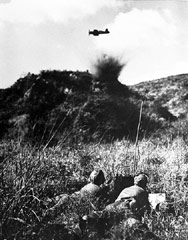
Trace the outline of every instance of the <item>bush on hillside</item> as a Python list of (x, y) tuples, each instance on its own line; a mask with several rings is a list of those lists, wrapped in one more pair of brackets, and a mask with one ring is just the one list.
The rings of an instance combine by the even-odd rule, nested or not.
[(168, 121), (175, 121), (177, 118), (167, 109), (169, 108), (165, 106), (161, 106), (163, 105), (158, 101), (155, 101), (154, 104), (154, 113), (156, 113), (159, 118), (162, 118)]

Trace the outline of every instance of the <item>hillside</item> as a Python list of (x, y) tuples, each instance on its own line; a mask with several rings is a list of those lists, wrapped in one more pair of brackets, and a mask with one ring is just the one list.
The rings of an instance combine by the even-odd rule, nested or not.
[(160, 103), (162, 106), (167, 107), (170, 112), (175, 116), (179, 118), (180, 117), (185, 117), (187, 113), (188, 88), (188, 74), (182, 74), (180, 75), (170, 76), (166, 78), (159, 79), (151, 81), (143, 82), (133, 86), (132, 88), (136, 91), (140, 93), (141, 95), (145, 96), (147, 101), (151, 102)]
[[(135, 139), (139, 120), (141, 103), (143, 102), (142, 114), (142, 118), (139, 135), (146, 137), (158, 130), (162, 131), (174, 127), (174, 122), (185, 118), (187, 113), (188, 87), (188, 75), (184, 74), (142, 83), (129, 87), (122, 84), (117, 80), (122, 67), (115, 62), (109, 64), (100, 66), (100, 72), (97, 77), (92, 75), (88, 72), (70, 71), (42, 71), (37, 75), (29, 73), (24, 77), (17, 80), (15, 84), (9, 88), (0, 91), (0, 127), (1, 137), (6, 136), (20, 138), (26, 138), (45, 143), (51, 143), (59, 141), (96, 141), (126, 138)], [(110, 64), (114, 64), (113, 68)]]

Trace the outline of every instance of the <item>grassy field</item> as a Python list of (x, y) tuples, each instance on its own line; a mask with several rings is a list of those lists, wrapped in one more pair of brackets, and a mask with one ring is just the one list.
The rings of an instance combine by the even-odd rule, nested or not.
[[(141, 171), (149, 174), (149, 181), (148, 188), (151, 193), (160, 192), (165, 192), (172, 201), (175, 209), (175, 215), (160, 212), (152, 216), (145, 216), (144, 220), (152, 231), (157, 235), (163, 239), (188, 239), (186, 229), (188, 229), (188, 216), (187, 212), (188, 206), (188, 146), (186, 141), (179, 137), (172, 140), (164, 137), (163, 139), (144, 139), (138, 142), (136, 145), (128, 140), (116, 141), (109, 144), (76, 144), (72, 146), (60, 143), (55, 146), (46, 148), (42, 146), (34, 146), (23, 141), (9, 140), (2, 140), (0, 143), (0, 170), (1, 198), (1, 239), (69, 239), (64, 226), (70, 230), (74, 228), (78, 221), (78, 217), (88, 213), (93, 209), (88, 199), (79, 203), (73, 202), (69, 204), (66, 208), (50, 211), (51, 207), (54, 205), (58, 195), (72, 193), (78, 190), (87, 183), (88, 176), (93, 169), (99, 168), (103, 170), (107, 181), (118, 173), (125, 174), (134, 174)], [(125, 239), (123, 227), (119, 226), (112, 229), (109, 239)], [(95, 239), (97, 238), (85, 236), (85, 239)]]

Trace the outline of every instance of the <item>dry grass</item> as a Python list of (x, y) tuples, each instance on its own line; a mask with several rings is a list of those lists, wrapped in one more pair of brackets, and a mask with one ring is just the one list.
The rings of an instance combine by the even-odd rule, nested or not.
[[(50, 224), (66, 224), (71, 228), (75, 223), (74, 219), (81, 215), (87, 214), (91, 209), (89, 201), (84, 201), (77, 204), (73, 202), (59, 211), (51, 212), (49, 210), (55, 203), (55, 196), (66, 193), (69, 194), (80, 189), (87, 181), (89, 173), (95, 168), (101, 168), (105, 173), (107, 180), (119, 173), (126, 174), (135, 174), (134, 169), (135, 163), (137, 172), (142, 171), (146, 172), (149, 176), (150, 180), (148, 188), (153, 192), (165, 192), (172, 199), (175, 210), (175, 215), (160, 213), (154, 216), (146, 216), (144, 221), (146, 222), (151, 230), (163, 239), (187, 239), (187, 234), (186, 230), (188, 226), (187, 218), (188, 218), (187, 212), (188, 206), (187, 200), (188, 186), (188, 147), (185, 141), (178, 137), (172, 141), (165, 139), (161, 141), (154, 139), (139, 141), (136, 150), (134, 144), (127, 140), (117, 141), (110, 144), (98, 144), (78, 145), (75, 147), (56, 145), (55, 147), (43, 149), (32, 146), (30, 144), (13, 141), (1, 141), (0, 146), (1, 157), (0, 161), (1, 173), (1, 196), (3, 197), (1, 203), (1, 235), (2, 239), (45, 239), (42, 235), (45, 228)], [(119, 228), (113, 228), (111, 235), (111, 239), (121, 239), (123, 230)], [(58, 236), (48, 239), (59, 239), (62, 233)]]

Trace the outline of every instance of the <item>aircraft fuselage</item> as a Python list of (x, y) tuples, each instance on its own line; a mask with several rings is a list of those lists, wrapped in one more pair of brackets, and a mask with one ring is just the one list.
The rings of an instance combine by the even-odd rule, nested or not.
[(97, 36), (101, 34), (106, 34), (110, 33), (108, 29), (104, 30), (106, 31), (94, 29), (93, 31), (89, 31), (89, 35), (91, 35), (91, 34), (95, 36)]

